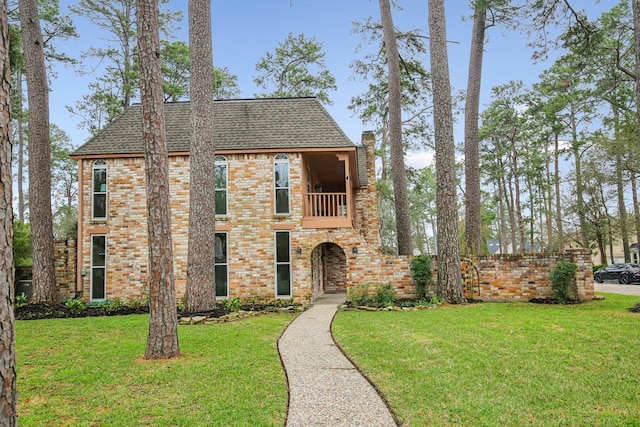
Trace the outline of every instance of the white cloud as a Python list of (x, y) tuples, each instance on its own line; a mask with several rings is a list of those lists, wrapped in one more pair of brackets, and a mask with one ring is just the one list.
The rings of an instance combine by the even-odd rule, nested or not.
[(423, 168), (427, 166), (435, 164), (434, 151), (424, 151), (422, 152), (412, 152), (407, 154), (405, 158), (406, 165), (411, 167), (418, 168)]

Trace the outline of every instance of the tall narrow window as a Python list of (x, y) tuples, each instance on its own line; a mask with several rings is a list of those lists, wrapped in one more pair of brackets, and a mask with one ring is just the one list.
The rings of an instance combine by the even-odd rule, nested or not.
[(98, 160), (94, 162), (92, 169), (92, 219), (106, 219), (107, 213), (107, 173), (106, 162), (103, 160)]
[(227, 215), (227, 161), (225, 157), (221, 156), (216, 156), (215, 161), (215, 215)]
[(274, 168), (275, 199), (275, 214), (289, 214), (289, 160), (287, 156), (283, 154), (280, 154), (275, 157)]
[(106, 235), (91, 235), (91, 256), (90, 299), (93, 301), (100, 301), (106, 299)]
[(215, 233), (215, 271), (216, 293), (216, 297), (220, 297), (224, 298), (228, 297), (228, 274), (227, 251), (227, 233)]
[(290, 238), (290, 231), (275, 231), (275, 249), (276, 297), (291, 297), (291, 261)]

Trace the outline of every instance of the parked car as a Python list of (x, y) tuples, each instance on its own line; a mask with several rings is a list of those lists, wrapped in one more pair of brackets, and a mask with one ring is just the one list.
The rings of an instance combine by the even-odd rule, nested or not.
[(627, 284), (633, 282), (640, 282), (640, 265), (636, 264), (620, 263), (612, 264), (603, 269), (598, 270), (594, 274), (594, 279), (597, 283), (601, 283), (605, 280), (617, 280), (618, 283)]

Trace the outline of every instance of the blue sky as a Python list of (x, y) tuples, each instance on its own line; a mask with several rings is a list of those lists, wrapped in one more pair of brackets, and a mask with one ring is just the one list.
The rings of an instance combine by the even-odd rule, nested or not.
[[(295, 35), (303, 33), (321, 43), (325, 56), (325, 64), (336, 78), (338, 90), (329, 94), (334, 103), (326, 108), (351, 140), (358, 143), (363, 130), (371, 129), (371, 125), (363, 125), (347, 107), (352, 97), (363, 92), (363, 83), (354, 80), (350, 64), (354, 59), (363, 55), (355, 52), (361, 41), (360, 35), (353, 34), (353, 21), (364, 22), (369, 16), (379, 20), (379, 6), (376, 0), (212, 0), (212, 21), (214, 66), (225, 67), (238, 76), (238, 82), (243, 98), (251, 98), (257, 90), (251, 78), (256, 74), (255, 65), (266, 52), (272, 52), (291, 32)], [(528, 86), (537, 81), (539, 74), (551, 63), (533, 63), (525, 34), (494, 28), (489, 31), (484, 60), (481, 104), (488, 104), (491, 87), (514, 80), (522, 80)], [(87, 84), (98, 75), (79, 76), (73, 67), (60, 66), (56, 69), (58, 76), (52, 81), (50, 100), (51, 121), (67, 132), (75, 145), (83, 144), (90, 135), (77, 127), (79, 119), (69, 114), (65, 105), (73, 106), (87, 91)], [(452, 84), (457, 90), (466, 88), (472, 22), (461, 18), (470, 14), (468, 0), (446, 0), (446, 6), (448, 39), (454, 42), (448, 45), (449, 63)], [(394, 25), (403, 30), (421, 28), (428, 35), (428, 15), (427, 0), (414, 1), (398, 0), (402, 10), (393, 9)], [(60, 45), (58, 49), (78, 58), (88, 47), (102, 43), (107, 37), (86, 20), (74, 18), (80, 38)], [(587, 10), (592, 20), (618, 2), (610, 0), (584, 0), (576, 3)], [(173, 0), (168, 4), (171, 9), (184, 11), (184, 18), (175, 36), (187, 42), (187, 0)], [(408, 161), (419, 167), (427, 157), (421, 153), (411, 155)], [(456, 125), (456, 141), (462, 141), (461, 125)], [(61, 6), (64, 14), (66, 5), (74, 1), (61, 0)]]

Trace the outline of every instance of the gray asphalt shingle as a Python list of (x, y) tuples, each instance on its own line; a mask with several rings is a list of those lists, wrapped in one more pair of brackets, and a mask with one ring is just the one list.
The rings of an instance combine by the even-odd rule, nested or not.
[[(214, 142), (217, 150), (295, 149), (310, 148), (332, 148), (355, 147), (345, 134), (316, 98), (284, 98), (280, 99), (264, 98), (264, 99), (224, 100), (214, 101), (214, 113), (215, 129)], [(108, 155), (121, 154), (138, 154), (143, 152), (141, 118), (141, 105), (137, 104), (130, 107), (119, 117), (74, 152), (74, 156)], [(165, 104), (165, 123), (167, 147), (169, 152), (188, 152), (190, 140), (190, 102), (178, 102)]]

